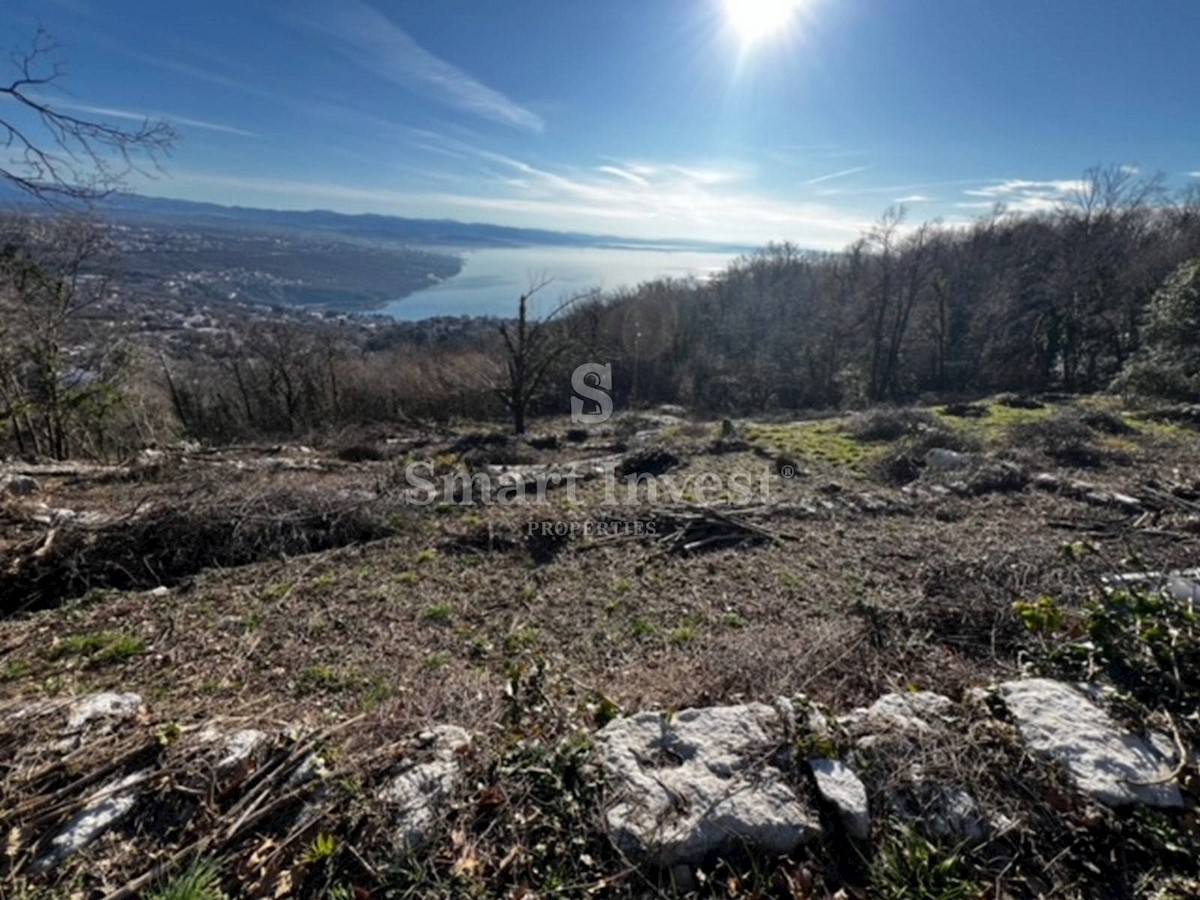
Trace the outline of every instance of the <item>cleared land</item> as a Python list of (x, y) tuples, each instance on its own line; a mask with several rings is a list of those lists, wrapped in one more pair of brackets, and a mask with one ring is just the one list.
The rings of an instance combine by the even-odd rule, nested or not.
[[(14, 704), (105, 690), (139, 692), (150, 704), (155, 727), (195, 728), (217, 719), (327, 726), (355, 717), (395, 739), (439, 722), (460, 725), (479, 736), (490, 775), (475, 783), (453, 822), (401, 882), (447, 893), (548, 889), (544, 858), (606, 853), (589, 808), (565, 812), (528, 785), (529, 772), (496, 776), (495, 765), (523, 746), (560, 762), (565, 742), (618, 711), (669, 710), (798, 695), (841, 712), (892, 691), (931, 690), (959, 699), (971, 688), (1015, 675), (1023, 662), (1045, 657), (1050, 630), (1029, 625), (1043, 597), (1064, 617), (1056, 642), (1077, 639), (1102, 574), (1196, 566), (1200, 478), (1196, 431), (1124, 413), (1102, 400), (1062, 401), (1032, 408), (1000, 403), (800, 422), (691, 423), (667, 414), (628, 415), (584, 434), (557, 420), (538, 423), (549, 441), (528, 442), (464, 431), (365, 435), (352, 447), (166, 451), (119, 470), (36, 469), (40, 493), (7, 503), (0, 548), (7, 619), (0, 627), (0, 696)], [(618, 507), (605, 503), (605, 479), (582, 480), (573, 500), (551, 487), (545, 505), (440, 502), (418, 507), (404, 504), (405, 465), (429, 459), (438, 473), (537, 471), (617, 456), (628, 471), (666, 473), (680, 496)], [(462, 871), (461, 834), (488, 803), (512, 816), (543, 815), (557, 823), (551, 847), (503, 867), (497, 835), (535, 835), (511, 817), (472, 843), (479, 868)], [(601, 860), (589, 876), (570, 863), (578, 893), (640, 894), (647, 883)], [(656, 534), (544, 536), (539, 522), (652, 522)], [(820, 896), (843, 876), (813, 863), (814, 893), (729, 896)], [(754, 497), (739, 505), (726, 488), (739, 472), (754, 480)], [(1006, 897), (1031, 889), (1023, 862), (1005, 884)], [(930, 449), (963, 451), (941, 468), (927, 461)], [(724, 486), (704, 498), (705, 474)], [(128, 855), (112, 871), (133, 871)], [(17, 612), (27, 603), (58, 608)]]

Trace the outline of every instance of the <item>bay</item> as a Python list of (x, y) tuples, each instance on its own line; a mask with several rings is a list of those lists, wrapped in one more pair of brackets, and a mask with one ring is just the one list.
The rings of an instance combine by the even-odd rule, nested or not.
[(737, 254), (720, 252), (666, 249), (547, 247), (517, 247), (458, 251), (464, 258), (464, 267), (457, 276), (388, 304), (381, 312), (400, 320), (412, 321), (440, 316), (514, 316), (519, 296), (533, 280), (550, 277), (553, 282), (539, 294), (538, 312), (546, 313), (565, 297), (596, 286), (609, 291), (664, 277), (704, 279), (722, 270)]

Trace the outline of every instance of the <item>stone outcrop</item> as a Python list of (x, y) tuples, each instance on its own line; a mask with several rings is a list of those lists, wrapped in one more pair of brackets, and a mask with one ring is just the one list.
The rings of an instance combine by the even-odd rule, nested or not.
[(1108, 714), (1074, 687), (1048, 679), (1028, 679), (1000, 684), (998, 692), (1015, 722), (1027, 747), (1032, 751), (1061, 763), (1080, 791), (1097, 802), (1110, 806), (1141, 804), (1156, 807), (1181, 807), (1183, 803), (1179, 788), (1173, 779), (1163, 779), (1172, 770), (1172, 760), (1165, 758), (1146, 740), (1119, 727)]
[(397, 846), (410, 849), (424, 843), (438, 820), (439, 810), (453, 793), (461, 779), (460, 752), (472, 742), (470, 734), (458, 726), (439, 726), (420, 736), (421, 749), (427, 757), (424, 761), (410, 760), (405, 770), (393, 778), (378, 794), (378, 799), (395, 810), (393, 825), (393, 839)]
[(600, 761), (614, 781), (613, 801), (605, 813), (609, 835), (623, 852), (662, 867), (699, 861), (707, 855), (734, 846), (747, 846), (771, 853), (786, 854), (818, 836), (821, 830), (814, 814), (777, 763), (783, 729), (789, 727), (776, 709), (762, 704), (684, 710), (672, 716), (652, 712), (614, 720), (600, 731), (598, 738)]
[(836, 810), (845, 831), (849, 836), (858, 840), (864, 840), (870, 835), (870, 817), (867, 791), (861, 780), (846, 764), (837, 759), (809, 759), (808, 765), (813, 775), (817, 790), (823, 800)]

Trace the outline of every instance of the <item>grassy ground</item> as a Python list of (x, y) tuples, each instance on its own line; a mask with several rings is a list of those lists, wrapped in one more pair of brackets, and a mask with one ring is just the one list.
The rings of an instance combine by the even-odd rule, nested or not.
[[(743, 473), (765, 481), (769, 502), (763, 522), (779, 539), (678, 556), (647, 537), (575, 536), (545, 563), (531, 557), (526, 532), (541, 521), (654, 520), (662, 503), (608, 507), (602, 481), (583, 483), (573, 501), (551, 490), (545, 506), (436, 504), (415, 510), (388, 507), (389, 538), (195, 573), (159, 591), (94, 589), (53, 609), (0, 622), (0, 699), (57, 697), (101, 690), (138, 691), (147, 698), (156, 721), (190, 727), (220, 716), (322, 725), (362, 713), (386, 717), (396, 734), (449, 722), (492, 737), (502, 756), (543, 727), (560, 739), (610, 713), (758, 700), (802, 693), (838, 711), (870, 702), (886, 691), (922, 688), (960, 698), (968, 688), (1016, 673), (1029, 637), (1012, 603), (1047, 596), (1067, 610), (1086, 604), (1095, 576), (1116, 566), (1175, 567), (1197, 564), (1192, 518), (1182, 506), (1155, 518), (1154, 527), (1059, 495), (1031, 490), (968, 496), (901, 489), (878, 476), (875, 465), (895, 442), (859, 440), (850, 419), (737, 425), (746, 442), (717, 446), (717, 425), (674, 425), (640, 437), (596, 432), (589, 440), (598, 445), (622, 441), (672, 452), (681, 462), (671, 473), (695, 499), (695, 478)], [(1014, 409), (990, 402), (982, 419), (932, 413), (938, 423), (1022, 464), (1132, 493), (1145, 481), (1200, 481), (1194, 433), (1128, 418), (1138, 433), (1094, 436), (1096, 447), (1115, 456), (1092, 471), (1069, 471), (1012, 440), (1013, 427), (1061, 415), (1062, 409)], [(285, 487), (350, 498), (394, 483), (405, 459), (435, 458), (448, 469), (467, 456), (455, 434), (401, 436), (403, 452), (390, 461), (343, 463), (324, 451), (312, 455), (320, 467), (263, 471), (231, 464), (220, 469), (223, 488), (245, 498)], [(167, 468), (119, 485), (46, 477), (42, 501), (79, 510), (129, 509), (178, 496), (197, 470)], [(553, 450), (522, 451), (530, 461), (550, 464), (602, 453), (565, 441)], [(896, 837), (884, 856), (898, 867), (935, 850)], [(444, 872), (445, 843), (414, 866)], [(515, 696), (534, 710), (517, 726), (509, 719)], [(36, 531), (27, 521), (7, 537), (9, 550)], [(556, 709), (554, 727), (537, 725), (539, 704)], [(1063, 562), (1081, 540), (1099, 551)], [(545, 422), (545, 430), (565, 433), (566, 423)], [(974, 896), (946, 892), (895, 896)]]

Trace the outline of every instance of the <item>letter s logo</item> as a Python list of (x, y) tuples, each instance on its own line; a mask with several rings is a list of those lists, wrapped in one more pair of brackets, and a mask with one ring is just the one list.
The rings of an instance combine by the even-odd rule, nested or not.
[[(571, 377), (572, 389), (577, 396), (571, 398), (571, 417), (573, 422), (579, 424), (599, 424), (609, 420), (613, 411), (613, 403), (610, 393), (613, 383), (611, 364), (586, 363), (576, 368)], [(600, 407), (598, 411), (584, 413), (585, 399), (597, 403)]]

